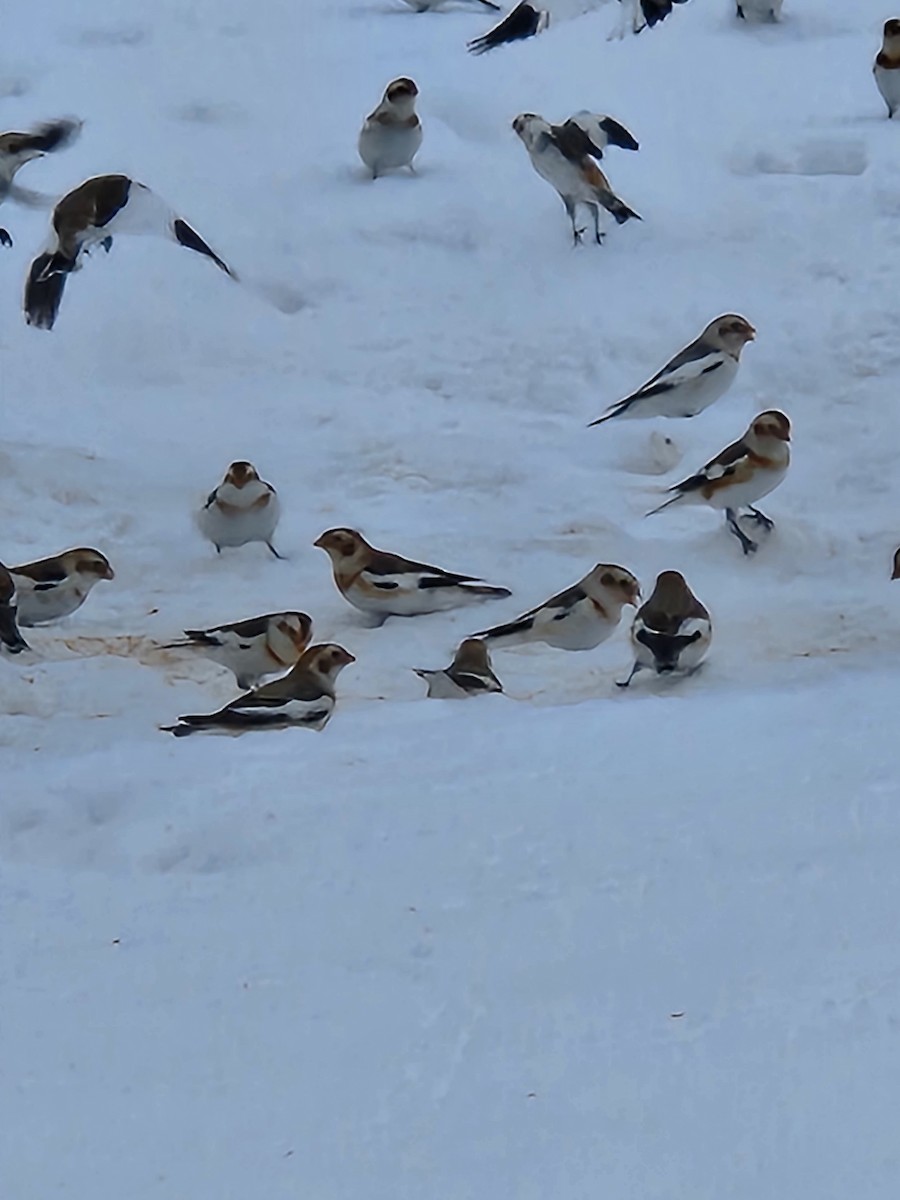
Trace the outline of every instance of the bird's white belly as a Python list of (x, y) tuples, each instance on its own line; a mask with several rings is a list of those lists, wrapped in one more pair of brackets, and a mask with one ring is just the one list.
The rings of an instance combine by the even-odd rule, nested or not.
[(237, 547), (253, 541), (267, 542), (271, 540), (279, 519), (279, 503), (274, 494), (265, 506), (244, 511), (229, 509), (224, 511), (215, 503), (201, 510), (197, 517), (197, 523), (204, 535), (216, 545), (226, 547)]
[(676, 418), (684, 418), (696, 416), (717, 401), (728, 391), (735, 379), (739, 363), (729, 357), (722, 365), (707, 373), (699, 375), (696, 379), (684, 382), (670, 390), (643, 400), (631, 407), (636, 409), (640, 407), (644, 412), (635, 412), (634, 416), (655, 415)]
[(362, 130), (359, 139), (359, 151), (361, 159), (370, 169), (379, 170), (397, 169), (410, 165), (422, 142), (422, 125), (411, 126), (395, 126), (373, 125)]
[(562, 619), (555, 619), (549, 614), (538, 614), (529, 640), (538, 640), (557, 648), (569, 651), (583, 651), (593, 649), (607, 639), (614, 630), (616, 622), (602, 619), (587, 599), (580, 602)]
[(900, 69), (888, 69), (876, 66), (874, 72), (876, 83), (883, 98), (891, 110), (900, 108)]
[(781, 467), (758, 471), (744, 483), (738, 484), (715, 493), (708, 503), (714, 508), (722, 510), (727, 508), (736, 509), (755, 504), (779, 486), (787, 472), (787, 465)]
[(17, 619), (20, 626), (29, 627), (62, 619), (74, 612), (82, 605), (90, 589), (78, 586), (74, 581), (68, 581), (46, 591), (35, 591), (33, 580), (23, 576), (13, 576), (17, 591), (18, 605)]

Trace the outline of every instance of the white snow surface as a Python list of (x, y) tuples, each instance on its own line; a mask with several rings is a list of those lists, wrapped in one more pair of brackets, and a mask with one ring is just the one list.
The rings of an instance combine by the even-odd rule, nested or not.
[[(613, 6), (477, 59), (463, 49), (492, 19), (469, 6), (418, 15), (396, 0), (14, 1), (3, 8), (0, 125), (9, 130), (72, 112), (86, 121), (79, 143), (22, 170), (23, 186), (59, 195), (93, 173), (125, 172), (154, 188), (242, 275), (242, 286), (170, 242), (122, 238), (71, 279), (54, 332), (26, 328), (19, 308), (27, 263), (44, 240), (48, 213), (3, 206), (15, 248), (0, 251), (0, 558), (11, 565), (82, 544), (102, 549), (118, 573), (60, 626), (26, 631), (35, 653), (0, 663), (0, 1034), (3, 1196), (15, 1200), (551, 1200), (888, 1200), (899, 1193), (900, 839), (896, 741), (900, 589), (888, 577), (900, 531), (898, 257), (900, 253), (900, 144), (870, 75), (887, 9), (881, 0), (787, 0), (781, 25), (739, 25), (727, 0), (691, 0), (654, 31), (612, 43)], [(630, 667), (626, 622), (597, 652), (568, 655), (542, 646), (494, 654), (507, 694), (459, 703), (428, 701), (412, 667), (444, 667), (461, 636), (529, 609), (600, 562), (622, 563), (649, 589), (658, 570), (681, 569), (716, 623), (709, 663), (691, 680), (613, 687)], [(182, 630), (295, 607), (355, 654), (328, 729), (175, 740), (157, 729), (183, 712), (212, 710), (235, 694), (226, 671), (154, 648)], [(639, 137), (640, 153), (607, 152), (613, 187), (645, 220), (610, 230), (606, 245), (572, 250), (564, 211), (509, 127), (520, 110), (559, 120), (582, 108), (611, 113)], [(369, 629), (339, 595), (315, 537), (334, 524), (359, 527), (376, 545), (511, 587), (511, 599)], [(751, 560), (707, 509), (642, 514), (768, 407), (784, 408), (794, 424), (792, 471), (764, 506), (778, 527)], [(744, 313), (758, 329), (732, 392), (695, 420), (584, 426), (654, 372), (717, 313)], [(251, 459), (282, 496), (281, 563), (255, 545), (215, 556), (191, 516), (233, 458)], [(369, 182), (354, 152), (359, 123), (396, 74), (417, 79), (425, 135), (417, 170)]]

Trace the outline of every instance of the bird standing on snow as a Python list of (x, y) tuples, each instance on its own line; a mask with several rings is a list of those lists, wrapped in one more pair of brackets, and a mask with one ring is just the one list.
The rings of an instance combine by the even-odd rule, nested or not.
[(231, 463), (222, 482), (209, 496), (196, 518), (199, 529), (220, 554), (222, 547), (238, 547), (254, 541), (263, 542), (276, 558), (282, 558), (271, 542), (280, 516), (280, 503), (274, 487), (261, 479), (254, 466), (245, 460)]
[(389, 616), (411, 616), (443, 611), (486, 600), (512, 595), (508, 589), (483, 584), (475, 577), (453, 573), (373, 548), (356, 530), (337, 527), (322, 534), (313, 545), (325, 550), (331, 559), (336, 587), (349, 603), (369, 616), (373, 623), (380, 625)]
[(421, 145), (423, 133), (421, 123), (415, 109), (418, 87), (412, 79), (401, 77), (389, 82), (380, 103), (365, 120), (358, 139), (358, 151), (361, 159), (371, 172), (373, 180), (386, 171), (407, 167), (413, 172), (413, 160)]
[(146, 186), (121, 175), (104, 175), (87, 180), (57, 202), (51, 220), (51, 237), (47, 247), (32, 263), (26, 285), (24, 307), (28, 324), (50, 331), (55, 323), (68, 275), (82, 266), (82, 255), (100, 243), (109, 252), (114, 234), (159, 234), (209, 258), (235, 281), (238, 277), (195, 231)]
[(766, 21), (777, 22), (780, 18), (783, 0), (736, 0), (736, 15), (739, 19), (746, 20)]
[(724, 511), (728, 528), (739, 540), (745, 555), (756, 551), (759, 545), (749, 538), (736, 522), (739, 509), (746, 508), (754, 521), (770, 532), (775, 523), (753, 506), (781, 483), (787, 472), (790, 460), (790, 422), (786, 415), (775, 409), (757, 415), (741, 439), (730, 445), (693, 476), (668, 489), (674, 496), (646, 515), (651, 515), (679, 502), (704, 503), (715, 509)]
[(673, 418), (690, 418), (703, 411), (727, 392), (735, 379), (744, 345), (755, 338), (756, 332), (746, 319), (735, 314), (727, 314), (712, 321), (698, 338), (684, 349), (638, 390), (610, 407), (600, 418), (588, 424), (590, 428), (617, 417), (640, 418), (662, 417)]
[(312, 621), (307, 614), (300, 612), (281, 612), (201, 630), (185, 630), (185, 639), (164, 645), (163, 649), (187, 648), (194, 650), (232, 672), (240, 689), (254, 688), (266, 675), (279, 674), (294, 666), (311, 641)]
[(512, 621), (472, 635), (503, 646), (512, 646), (535, 642), (543, 642), (553, 647), (569, 651), (581, 651), (593, 649), (607, 639), (619, 624), (622, 608), (627, 604), (635, 605), (640, 598), (640, 585), (631, 571), (615, 565), (598, 564), (578, 583)]
[(576, 225), (576, 208), (579, 203), (588, 208), (592, 215), (596, 243), (601, 244), (603, 236), (599, 226), (599, 210), (601, 206), (613, 215), (617, 224), (641, 218), (614, 194), (607, 179), (594, 160), (602, 155), (602, 147), (598, 147), (575, 117), (560, 126), (553, 126), (538, 115), (527, 113), (517, 115), (511, 125), (526, 147), (535, 171), (555, 188), (562, 200), (572, 225), (573, 243), (580, 244), (584, 231)]
[(485, 643), (477, 638), (467, 638), (462, 641), (457, 649), (452, 663), (445, 670), (433, 670), (415, 669), (415, 673), (427, 682), (429, 698), (450, 699), (466, 698), (487, 693), (502, 693), (503, 689), (499, 680), (493, 672), (489, 653)]
[(658, 575), (653, 593), (636, 613), (631, 630), (631, 641), (635, 656), (634, 664), (627, 680), (618, 683), (618, 687), (627, 687), (636, 673), (644, 668), (653, 669), (659, 675), (677, 672), (691, 673), (697, 669), (708, 651), (712, 630), (709, 613), (689, 588), (683, 576), (678, 571), (665, 571)]
[[(14, 185), (14, 178), (19, 169), (28, 162), (70, 145), (77, 137), (81, 129), (81, 122), (67, 119), (46, 122), (27, 133), (9, 132), (0, 135), (0, 205), (8, 197), (21, 203), (31, 205), (43, 203), (44, 198)], [(11, 246), (12, 240), (7, 230), (0, 227), (0, 245)]]
[(335, 679), (345, 666), (355, 661), (355, 657), (339, 645), (321, 644), (309, 647), (287, 675), (241, 696), (214, 713), (185, 715), (178, 718), (178, 724), (161, 728), (180, 738), (202, 730), (240, 733), (251, 729), (301, 727), (322, 730), (331, 716), (336, 702)]
[(894, 114), (900, 106), (900, 19), (890, 19), (885, 24), (883, 30), (883, 44), (875, 60), (873, 71), (877, 87), (888, 108), (889, 118), (893, 118)]
[[(485, 34), (468, 43), (470, 53), (480, 54), (505, 44), (531, 37), (545, 30), (552, 21), (579, 16), (602, 6), (609, 0), (545, 0), (539, 8), (537, 0), (520, 0), (508, 14)], [(674, 4), (686, 3), (686, 0), (620, 0), (620, 19), (610, 38), (621, 38), (629, 31), (635, 34), (664, 20), (672, 11)]]
[(17, 611), (15, 583), (9, 571), (0, 563), (0, 647), (13, 655), (30, 648), (20, 633), (17, 623)]
[(102, 580), (110, 581), (114, 579), (114, 572), (107, 558), (97, 550), (89, 548), (77, 548), (52, 557), (10, 568), (10, 574), (14, 577), (18, 600), (18, 620), (20, 625), (30, 627), (56, 621), (68, 616), (81, 607), (95, 584)]

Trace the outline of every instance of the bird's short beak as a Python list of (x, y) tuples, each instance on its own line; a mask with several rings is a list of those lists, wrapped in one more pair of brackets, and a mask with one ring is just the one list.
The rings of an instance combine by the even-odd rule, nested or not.
[(107, 580), (112, 581), (115, 577), (115, 573), (112, 567), (110, 565), (106, 571), (103, 577)]
[(314, 547), (323, 548), (323, 535), (322, 535), (312, 543)]
[(348, 664), (352, 663), (356, 661), (356, 657), (348, 652), (346, 652), (346, 660)]
[(755, 340), (756, 336), (756, 331), (754, 327), (750, 326), (748, 336), (749, 340)]

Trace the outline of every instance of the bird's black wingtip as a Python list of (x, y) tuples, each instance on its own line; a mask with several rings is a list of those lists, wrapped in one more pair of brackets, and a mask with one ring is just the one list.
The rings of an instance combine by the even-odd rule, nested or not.
[(38, 256), (31, 265), (24, 295), (24, 308), (27, 324), (39, 329), (52, 330), (58, 314), (67, 278), (68, 270), (51, 270), (59, 256), (46, 253)]

